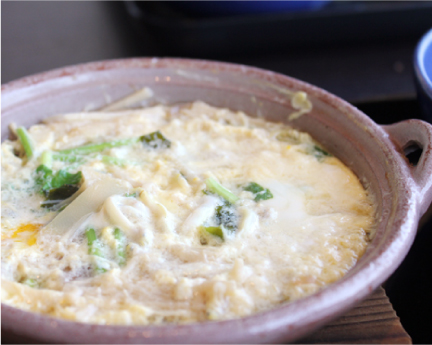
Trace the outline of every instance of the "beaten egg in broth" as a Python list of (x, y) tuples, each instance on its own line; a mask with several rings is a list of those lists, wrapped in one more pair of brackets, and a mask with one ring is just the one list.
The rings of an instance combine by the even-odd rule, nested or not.
[(151, 324), (195, 322), (236, 318), (262, 311), (312, 294), (343, 277), (364, 252), (375, 224), (373, 199), (350, 170), (306, 134), (279, 123), (270, 122), (226, 109), (216, 108), (201, 102), (178, 106), (161, 106), (117, 112), (75, 113), (49, 118), (27, 130), (32, 142), (33, 157), (29, 158), (23, 140), (5, 141), (2, 145), (2, 302), (15, 307), (65, 319), (98, 324)]

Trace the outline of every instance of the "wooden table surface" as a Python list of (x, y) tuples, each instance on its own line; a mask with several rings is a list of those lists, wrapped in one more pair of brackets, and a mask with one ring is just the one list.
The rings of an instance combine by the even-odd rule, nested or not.
[(383, 288), (381, 286), (359, 305), (355, 307), (343, 316), (303, 339), (297, 342), (301, 344), (412, 344), (411, 338), (404, 329)]

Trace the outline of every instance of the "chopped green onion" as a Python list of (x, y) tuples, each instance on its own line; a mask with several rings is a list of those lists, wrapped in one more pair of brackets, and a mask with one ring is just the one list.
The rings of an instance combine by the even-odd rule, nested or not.
[(239, 200), (239, 197), (238, 197), (230, 191), (224, 187), (215, 179), (211, 177), (205, 181), (207, 187), (209, 191), (219, 195), (220, 196), (229, 202), (233, 204), (238, 200)]
[(66, 155), (72, 154), (75, 155), (84, 155), (97, 152), (101, 152), (105, 150), (105, 149), (118, 147), (132, 145), (140, 141), (152, 148), (170, 148), (171, 142), (162, 135), (160, 131), (157, 131), (137, 138), (130, 138), (117, 140), (95, 144), (90, 144), (69, 149), (65, 149), (58, 152), (59, 154)]
[(124, 166), (131, 163), (129, 161), (120, 158), (109, 156), (103, 155), (101, 158), (102, 162), (107, 164), (111, 164), (120, 166)]
[(34, 144), (33, 140), (30, 135), (24, 127), (19, 127), (16, 131), (16, 133), (20, 141), (24, 148), (27, 158), (30, 159), (33, 157), (34, 153)]
[[(97, 239), (95, 231), (93, 228), (88, 228), (85, 233), (87, 237), (89, 250), (88, 249), (88, 254), (104, 258), (100, 246), (100, 241)], [(108, 271), (104, 268), (99, 266), (96, 259), (96, 264), (94, 269), (96, 273), (104, 273)]]
[(59, 151), (60, 154), (87, 154), (96, 152), (100, 152), (108, 148), (112, 148), (117, 147), (131, 145), (140, 141), (140, 138), (129, 138), (127, 139), (123, 139), (106, 142), (98, 144), (91, 144), (78, 147)]
[(95, 232), (96, 231), (92, 228), (88, 228), (90, 229), (87, 229), (85, 234), (86, 234), (88, 241), (88, 243), (89, 247), (93, 245), (93, 244), (97, 239)]
[(107, 272), (107, 269), (101, 267), (97, 265), (95, 268), (95, 272), (100, 274), (103, 273)]
[(219, 227), (214, 226), (204, 227), (206, 226), (201, 226), (200, 229), (202, 232), (203, 230), (210, 234), (218, 237), (223, 240), (224, 240), (224, 236), (222, 228), (218, 226)]
[(115, 228), (114, 233), (114, 237), (116, 240), (116, 251), (119, 261), (119, 265), (122, 266), (126, 263), (126, 244), (127, 240), (125, 235), (124, 234), (119, 228)]
[(89, 250), (88, 253), (91, 255), (95, 255), (101, 257), (103, 257), (100, 246), (99, 242), (96, 236), (95, 231), (93, 228), (88, 228), (85, 233), (87, 237)]
[(47, 150), (43, 152), (40, 158), (40, 162), (42, 166), (43, 165), (48, 168), (51, 168), (52, 166), (53, 157), (52, 152)]
[(139, 193), (138, 192), (134, 192), (130, 193), (128, 192), (126, 193), (122, 196), (127, 197), (131, 197), (135, 198), (138, 197)]
[(60, 154), (53, 154), (52, 157), (55, 161), (56, 160), (69, 163), (81, 163), (85, 161), (85, 158), (80, 156), (72, 155), (68, 154), (64, 154), (58, 153)]
[(28, 278), (23, 281), (22, 280), (22, 284), (24, 284), (30, 287), (34, 288), (38, 287), (38, 284), (36, 280), (31, 278)]

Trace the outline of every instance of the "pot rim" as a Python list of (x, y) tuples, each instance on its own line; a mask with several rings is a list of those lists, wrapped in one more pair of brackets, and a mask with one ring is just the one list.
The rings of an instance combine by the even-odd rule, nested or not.
[[(104, 343), (112, 341), (119, 342), (191, 342), (192, 336), (195, 342), (209, 342), (216, 336), (221, 339), (221, 327), (224, 327), (224, 341), (233, 343), (246, 340), (250, 342), (263, 341), (293, 340), (328, 321), (360, 301), (381, 284), (397, 267), (405, 256), (414, 239), (416, 227), (420, 214), (420, 206), (418, 186), (412, 177), (412, 171), (393, 142), (387, 131), (350, 104), (319, 88), (299, 80), (277, 73), (253, 67), (227, 63), (202, 60), (161, 58), (133, 58), (127, 59), (100, 61), (61, 68), (27, 77), (2, 85), (2, 108), (4, 103), (7, 112), (9, 106), (14, 106), (12, 98), (25, 88), (34, 88), (61, 78), (114, 69), (182, 67), (192, 66), (196, 69), (205, 70), (216, 69), (222, 71), (251, 74), (263, 80), (303, 90), (338, 110), (359, 126), (364, 127), (369, 136), (373, 138), (385, 153), (396, 177), (400, 179), (398, 194), (399, 202), (394, 211), (398, 218), (391, 235), (387, 240), (370, 249), (349, 273), (341, 279), (312, 295), (272, 309), (239, 319), (181, 325), (141, 326), (96, 325), (63, 320), (44, 315), (27, 312), (2, 303), (2, 327), (15, 333), (34, 338), (35, 334), (45, 341), (60, 342), (70, 338), (77, 342), (89, 342), (87, 334), (91, 334), (92, 340)], [(290, 330), (289, 335), (282, 338), (269, 333), (279, 333), (283, 330)], [(350, 304), (341, 309), (338, 304), (349, 299)], [(30, 322), (30, 326), (22, 329), (23, 320)], [(301, 324), (307, 314), (310, 319), (307, 323)], [(55, 89), (55, 82), (51, 87)], [(367, 255), (367, 260), (362, 259)]]

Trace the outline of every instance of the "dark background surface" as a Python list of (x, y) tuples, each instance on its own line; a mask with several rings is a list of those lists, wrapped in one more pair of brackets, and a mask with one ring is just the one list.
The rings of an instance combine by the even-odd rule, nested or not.
[[(315, 28), (314, 20), (322, 20), (317, 12), (309, 13), (307, 31), (305, 25), (299, 30), (295, 15), (267, 14), (261, 21), (259, 15), (247, 16), (225, 17), (213, 20), (177, 15), (177, 21), (167, 14), (167, 4), (158, 2), (143, 2), (147, 7), (135, 16), (131, 16), (126, 10), (125, 2), (83, 1), (24, 1), (16, 2), (2, 1), (2, 83), (31, 74), (67, 65), (98, 60), (137, 56), (197, 57), (245, 64), (272, 70), (303, 80), (323, 88), (351, 102), (366, 102), (388, 98), (415, 98), (415, 92), (412, 80), (412, 55), (417, 41), (428, 27), (424, 19), (394, 26), (391, 31), (379, 35), (381, 20), (378, 15), (386, 11), (375, 9), (377, 18), (368, 16), (368, 12), (359, 5), (353, 8), (346, 6), (357, 3), (341, 3), (342, 7), (327, 14), (328, 20)], [(200, 46), (206, 36), (197, 34), (209, 25), (212, 29), (226, 32), (222, 39), (208, 37), (214, 50)], [(265, 50), (258, 45), (251, 47), (242, 41), (244, 37), (243, 30), (258, 43), (273, 38)], [(195, 47), (189, 54), (180, 47), (176, 49), (167, 47), (179, 45), (178, 41), (188, 42)], [(347, 14), (357, 14), (358, 27), (347, 27)], [(418, 17), (432, 16), (432, 3), (427, 7), (418, 9)], [(322, 34), (324, 26), (339, 19), (342, 23)], [(395, 11), (393, 20), (397, 23), (405, 16), (405, 10)], [(233, 54), (232, 46), (244, 47), (243, 54)], [(306, 35), (305, 41), (299, 42), (295, 37)], [(275, 27), (270, 25), (274, 20), (283, 23)], [(367, 34), (362, 33), (370, 26), (375, 28)], [(263, 36), (251, 35), (257, 31), (265, 32)], [(401, 34), (408, 30), (411, 35)], [(159, 31), (164, 28), (164, 35)]]
[[(230, 16), (203, 16), (173, 8), (169, 3), (153, 2), (134, 3), (95, 1), (33, 1), (23, 2), (2, 1), (1, 21), (2, 29), (2, 84), (24, 76), (68, 65), (99, 60), (140, 56), (197, 57), (239, 63), (268, 69), (292, 76), (323, 88), (343, 98), (357, 106), (379, 123), (391, 123), (410, 118), (422, 118), (416, 99), (413, 77), (412, 59), (415, 47), (422, 34), (432, 27), (432, 3), (400, 2), (368, 2), (330, 3), (321, 10), (313, 12), (242, 15)], [(415, 343), (432, 343), (432, 223), (429, 216), (423, 218), (416, 241), (400, 269), (385, 283), (385, 288), (403, 325)]]

